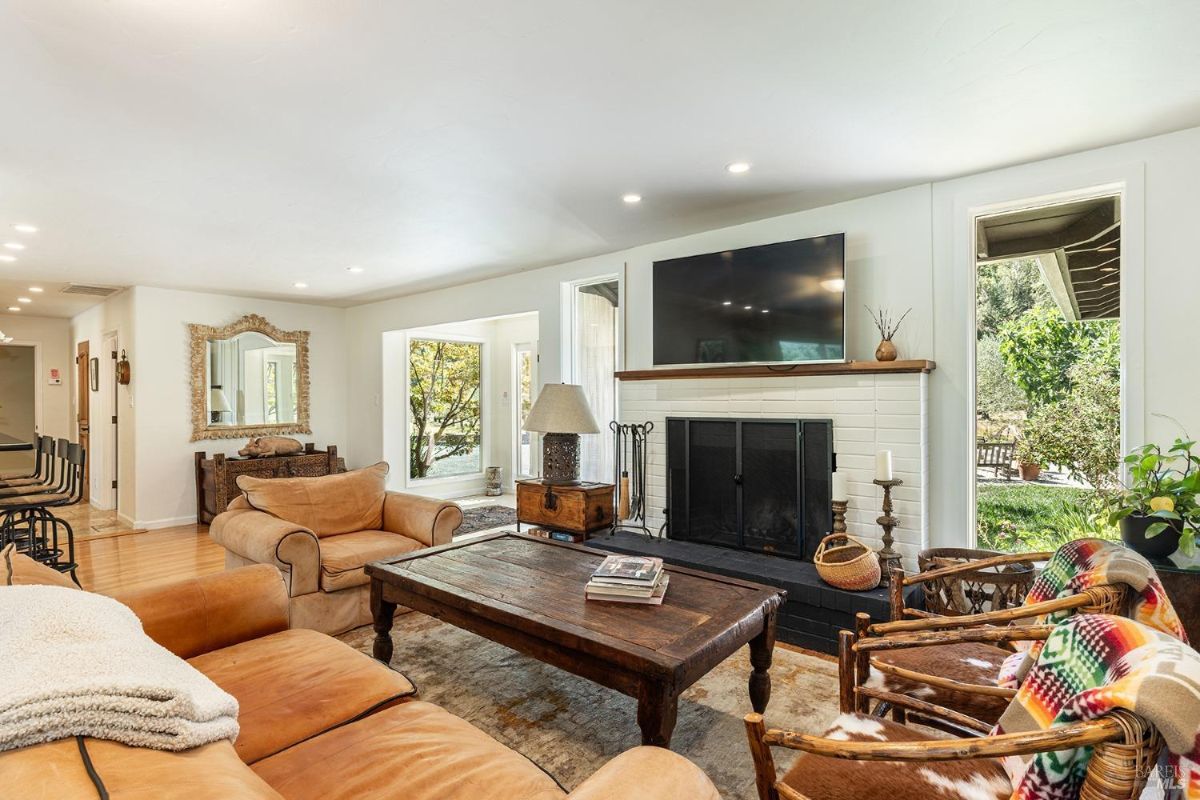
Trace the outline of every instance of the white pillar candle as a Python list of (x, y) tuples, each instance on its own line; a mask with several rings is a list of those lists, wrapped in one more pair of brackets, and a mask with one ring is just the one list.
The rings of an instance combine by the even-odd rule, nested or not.
[(881, 481), (889, 481), (893, 480), (892, 452), (889, 450), (882, 450), (877, 452), (876, 459), (876, 480)]
[(849, 497), (848, 488), (848, 480), (846, 474), (839, 471), (832, 472), (832, 486), (831, 499), (835, 501), (847, 502)]

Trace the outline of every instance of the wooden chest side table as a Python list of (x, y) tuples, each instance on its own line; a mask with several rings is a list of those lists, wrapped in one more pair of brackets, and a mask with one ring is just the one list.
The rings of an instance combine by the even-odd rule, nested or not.
[(614, 486), (610, 484), (584, 482), (577, 485), (548, 485), (539, 480), (516, 481), (518, 532), (521, 524), (534, 525), (581, 534), (587, 534), (612, 527), (613, 519)]
[(255, 457), (228, 457), (217, 452), (210, 459), (204, 451), (194, 453), (196, 477), (197, 511), (198, 522), (208, 525), (217, 514), (222, 513), (231, 501), (242, 494), (236, 483), (237, 476), (246, 475), (262, 478), (317, 477), (345, 471), (344, 460), (337, 456), (337, 446), (330, 446), (325, 450), (319, 450), (311, 443), (306, 443), (304, 452), (285, 456)]

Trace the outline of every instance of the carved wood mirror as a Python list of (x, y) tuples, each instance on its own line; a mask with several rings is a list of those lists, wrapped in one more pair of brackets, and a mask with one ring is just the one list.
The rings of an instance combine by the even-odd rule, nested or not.
[(278, 329), (261, 316), (250, 314), (222, 328), (189, 323), (191, 378), (192, 441), (283, 434), (310, 434), (309, 416), (308, 331), (285, 331)]

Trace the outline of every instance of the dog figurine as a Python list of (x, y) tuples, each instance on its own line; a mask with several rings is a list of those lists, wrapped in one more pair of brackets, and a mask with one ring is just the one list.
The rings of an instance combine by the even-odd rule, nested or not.
[(251, 438), (246, 445), (238, 451), (238, 455), (255, 458), (292, 455), (303, 452), (305, 446), (299, 441), (290, 437), (268, 436)]

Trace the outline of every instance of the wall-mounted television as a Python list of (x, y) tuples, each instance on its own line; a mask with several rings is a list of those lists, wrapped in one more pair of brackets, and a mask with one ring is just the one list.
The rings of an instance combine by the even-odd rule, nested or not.
[(845, 360), (845, 262), (844, 233), (829, 235), (659, 261), (653, 264), (653, 363), (657, 365), (835, 362)]

